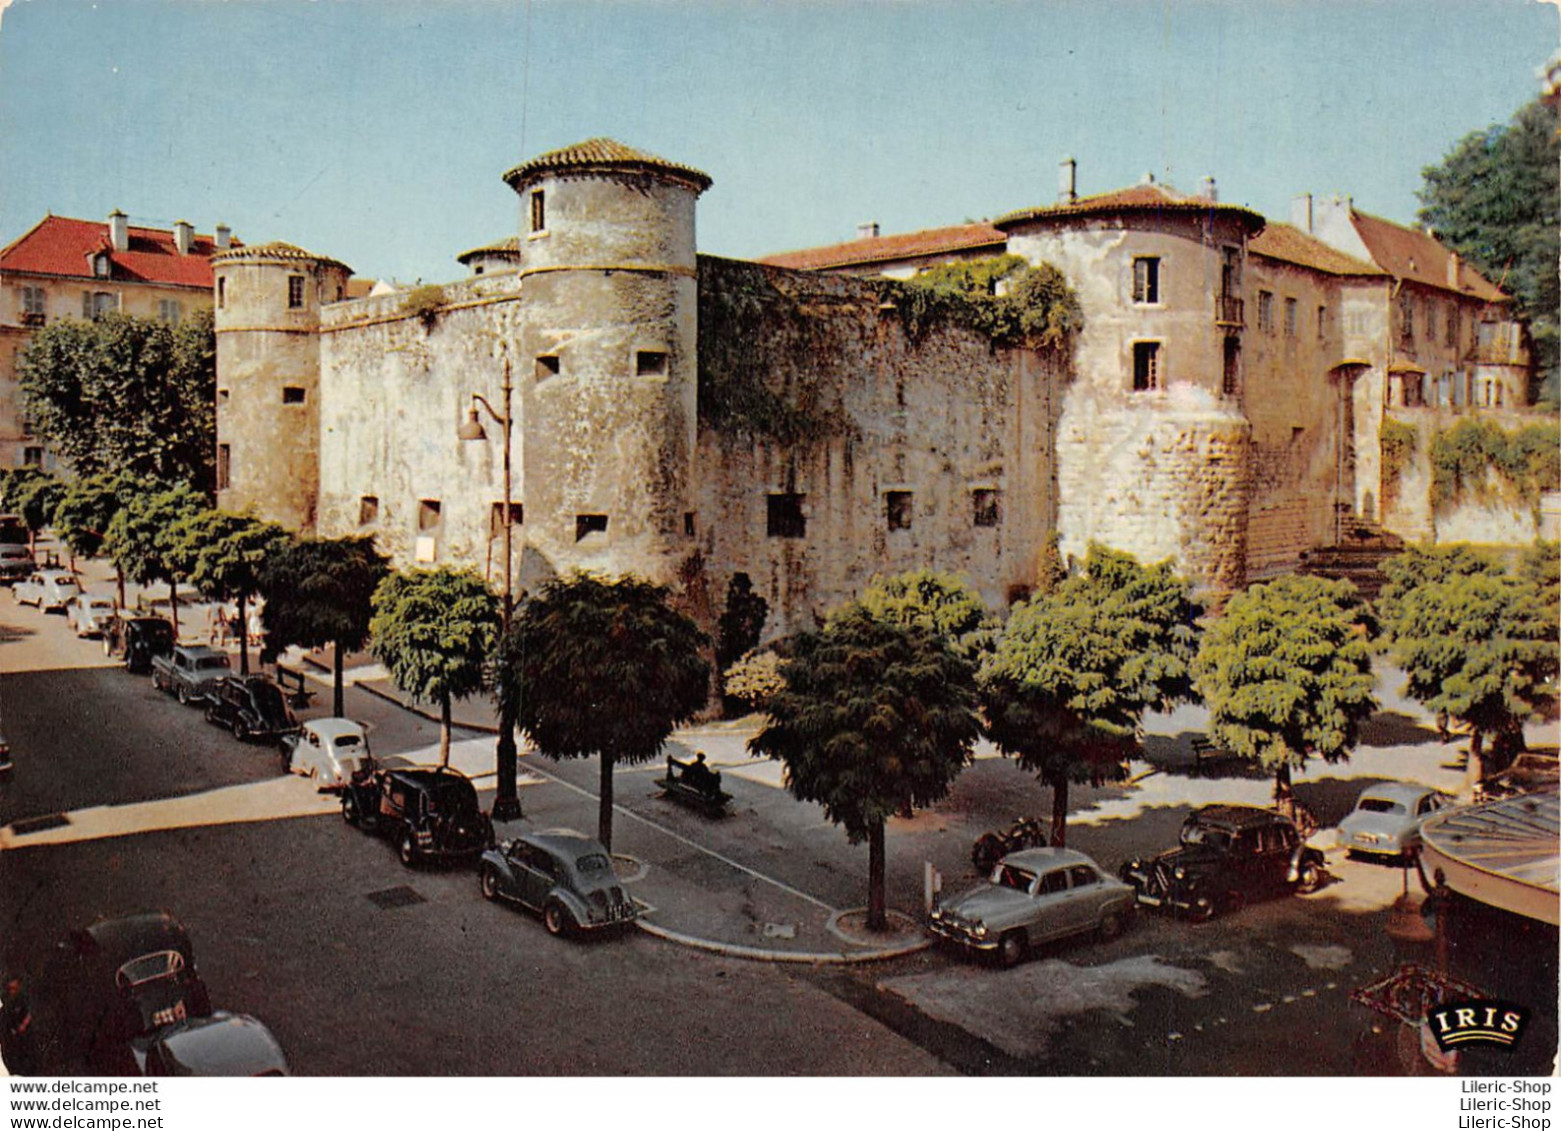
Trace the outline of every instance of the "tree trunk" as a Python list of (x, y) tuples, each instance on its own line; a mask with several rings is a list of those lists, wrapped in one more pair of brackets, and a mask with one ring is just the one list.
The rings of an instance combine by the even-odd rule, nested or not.
[(1291, 774), (1291, 767), (1289, 761), (1285, 759), (1276, 770), (1274, 797), (1275, 809), (1279, 812), (1293, 818), (1295, 813)]
[(886, 901), (885, 832), (884, 821), (880, 819), (873, 822), (869, 829), (869, 893), (867, 915), (867, 926), (870, 931), (887, 931)]
[(340, 640), (333, 642), (333, 717), (345, 717), (344, 700), (344, 656), (345, 650)]
[(123, 612), (126, 608), (125, 579), (122, 571), (116, 567), (116, 579), (118, 599), (118, 609)]
[(237, 612), (240, 629), (239, 639), (240, 645), (240, 675), (249, 675), (248, 653), (247, 610), (246, 593), (240, 592), (237, 599)]
[(613, 805), (614, 806), (613, 757), (604, 751), (600, 756), (600, 794), (598, 828), (598, 840), (610, 853), (611, 849)]
[(492, 814), (494, 820), (515, 820), (523, 816), (519, 802), (516, 784), (517, 767), (516, 718), (518, 705), (510, 694), (501, 697), (499, 717), (499, 733), (496, 754), (497, 789)]
[(1484, 732), (1475, 728), (1471, 733), (1470, 749), (1466, 765), (1466, 772), (1462, 800), (1473, 802), (1477, 788), (1484, 778)]
[(175, 639), (179, 636), (178, 602), (177, 595), (177, 584), (171, 577), (167, 580), (170, 588), (170, 609)]
[(1069, 796), (1070, 782), (1065, 772), (1047, 780), (1053, 792), (1053, 804), (1049, 845), (1056, 847), (1064, 847), (1066, 842), (1066, 822), (1069, 805)]
[(447, 767), (449, 763), (451, 740), (452, 718), (452, 703), (450, 694), (446, 691), (441, 696), (440, 741), (439, 750), (441, 767)]

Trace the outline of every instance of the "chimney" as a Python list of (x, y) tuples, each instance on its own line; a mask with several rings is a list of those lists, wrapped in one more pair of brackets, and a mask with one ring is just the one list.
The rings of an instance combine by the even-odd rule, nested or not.
[(1449, 288), (1456, 290), (1462, 290), (1461, 269), (1461, 261), (1458, 253), (1450, 251), (1447, 259), (1446, 270), (1447, 277), (1446, 281)]
[(1142, 185), (1155, 185), (1155, 174), (1151, 171), (1146, 171), (1142, 176), (1139, 182)]
[(177, 220), (173, 226), (174, 241), (179, 255), (189, 255), (192, 249), (194, 236), (193, 227), (187, 220)]
[(1314, 230), (1313, 196), (1309, 193), (1296, 196), (1292, 199), (1290, 213), (1290, 224), (1308, 234), (1312, 234)]
[(857, 239), (862, 240), (879, 238), (880, 232), (880, 227), (878, 221), (871, 221), (858, 224), (857, 229)]
[(1215, 178), (1211, 175), (1207, 175), (1203, 180), (1201, 196), (1205, 199), (1211, 202), (1218, 202), (1218, 192)]
[(231, 244), (231, 230), (226, 224), (218, 223), (215, 229), (215, 245), (220, 250), (229, 248)]
[(125, 213), (117, 209), (109, 214), (108, 223), (111, 244), (113, 251), (122, 252), (128, 251), (128, 218)]
[(1076, 175), (1077, 161), (1070, 156), (1065, 158), (1061, 163), (1059, 169), (1058, 196), (1058, 203), (1065, 204), (1071, 204), (1077, 201), (1076, 182)]

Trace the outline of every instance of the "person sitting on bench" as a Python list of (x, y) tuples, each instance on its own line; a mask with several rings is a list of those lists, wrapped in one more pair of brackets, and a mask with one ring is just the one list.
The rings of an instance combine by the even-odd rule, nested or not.
[(719, 778), (708, 766), (704, 752), (697, 752), (695, 761), (684, 766), (681, 777), (686, 784), (702, 794), (713, 794), (719, 789)]

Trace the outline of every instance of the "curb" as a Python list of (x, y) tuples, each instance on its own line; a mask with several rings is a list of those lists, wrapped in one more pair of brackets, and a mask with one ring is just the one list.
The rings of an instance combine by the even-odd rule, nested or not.
[[(397, 698), (394, 694), (367, 683), (358, 683), (353, 686), (369, 694), (435, 723), (441, 722), (440, 717), (427, 710)], [(462, 722), (452, 719), (452, 727), (495, 736), (499, 735), (499, 727), (491, 724)]]
[(655, 925), (639, 918), (635, 924), (637, 928), (657, 938), (680, 945), (729, 957), (765, 962), (822, 965), (844, 965), (886, 960), (911, 954), (930, 948), (934, 944), (932, 939), (924, 938), (910, 944), (861, 953), (832, 952), (792, 952), (768, 950), (734, 943), (723, 943), (688, 935)]

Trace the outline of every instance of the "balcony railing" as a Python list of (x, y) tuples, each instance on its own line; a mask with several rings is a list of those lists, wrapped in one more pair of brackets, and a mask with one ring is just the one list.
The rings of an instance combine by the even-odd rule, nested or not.
[(1241, 297), (1230, 295), (1219, 295), (1217, 299), (1217, 322), (1224, 325), (1244, 326), (1244, 304)]
[(20, 316), (20, 324), (28, 326), (41, 326), (45, 324), (46, 319), (44, 313), (40, 311), (25, 311)]

